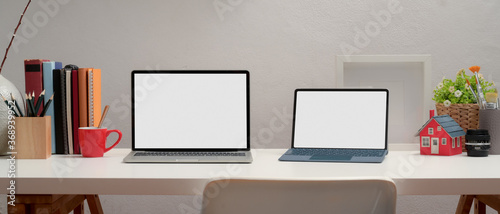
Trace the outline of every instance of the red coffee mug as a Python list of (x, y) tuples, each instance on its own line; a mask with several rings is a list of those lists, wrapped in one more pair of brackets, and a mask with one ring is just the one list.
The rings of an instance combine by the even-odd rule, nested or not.
[[(117, 145), (120, 141), (122, 137), (122, 133), (118, 130), (107, 130), (107, 128), (87, 127), (79, 127), (79, 136), (81, 153), (83, 157), (103, 157), (104, 153), (105, 153)], [(116, 132), (119, 136), (116, 142), (110, 147), (106, 148), (106, 139), (112, 132)]]

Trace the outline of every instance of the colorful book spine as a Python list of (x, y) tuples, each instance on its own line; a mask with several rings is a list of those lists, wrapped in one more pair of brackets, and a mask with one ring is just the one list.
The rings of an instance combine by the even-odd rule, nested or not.
[[(51, 60), (35, 59), (26, 59), (25, 61), (24, 59), (25, 71), (25, 85), (26, 93), (30, 93), (34, 92), (36, 96), (37, 98), (43, 90), (44, 87), (43, 82), (43, 62), (47, 62)], [(42, 113), (43, 108), (43, 104), (37, 113), (38, 114)], [(38, 100), (34, 100), (35, 104)]]
[[(52, 62), (43, 62), (43, 84), (46, 94), (44, 97), (44, 103), (47, 103), (50, 98), (54, 92), (53, 85), (54, 87), (53, 80), (53, 70), (56, 69), (61, 69), (62, 67), (62, 63), (60, 62), (56, 62), (50, 61)], [(56, 153), (56, 143), (55, 124), (54, 105), (49, 105), (49, 106), (45, 114), (45, 115), (50, 116), (51, 116), (51, 131), (52, 149), (52, 153)]]
[(67, 127), (66, 98), (66, 74), (65, 69), (54, 69), (53, 72), (54, 96), (53, 102), (55, 115), (56, 142), (56, 154), (68, 154), (68, 145), (67, 138), (68, 140)]
[(88, 120), (89, 126), (92, 126), (97, 127), (101, 118), (102, 113), (101, 110), (101, 69), (89, 69), (87, 74), (88, 80)]
[(79, 133), (78, 134), (79, 122), (79, 92), (78, 69), (73, 69), (71, 74), (72, 82), (72, 107), (73, 135), (74, 136), (73, 141), (74, 146), (73, 147), (73, 153), (76, 154), (80, 154)]
[(74, 138), (73, 132), (72, 111), (72, 80), (71, 76), (72, 72), (72, 69), (66, 66), (64, 70), (65, 70), (66, 74), (66, 79), (65, 77), (66, 83), (66, 116), (67, 121), (66, 123), (67, 127), (68, 141), (67, 139), (68, 147), (68, 154), (73, 154), (73, 136)]
[(87, 73), (89, 68), (79, 68), (78, 71), (78, 91), (79, 97), (78, 95), (79, 105), (79, 126), (82, 127), (89, 127), (88, 120), (88, 84)]

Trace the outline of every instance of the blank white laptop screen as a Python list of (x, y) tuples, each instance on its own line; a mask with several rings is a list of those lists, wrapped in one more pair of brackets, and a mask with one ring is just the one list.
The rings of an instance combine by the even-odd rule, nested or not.
[(139, 149), (247, 149), (247, 77), (245, 73), (135, 73), (134, 90), (134, 148)]
[(293, 143), (294, 148), (343, 148), (366, 149), (385, 149), (386, 141), (387, 99), (387, 93), (384, 91), (297, 91), (296, 99), (294, 132)]

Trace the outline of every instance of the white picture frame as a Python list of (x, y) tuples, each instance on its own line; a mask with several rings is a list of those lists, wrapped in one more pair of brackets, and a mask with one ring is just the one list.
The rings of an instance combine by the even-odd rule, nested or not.
[(347, 87), (380, 87), (389, 89), (389, 143), (413, 143), (419, 141), (414, 136), (417, 131), (429, 118), (429, 110), (434, 108), (432, 104), (431, 71), (431, 55), (336, 55), (336, 84), (338, 88)]

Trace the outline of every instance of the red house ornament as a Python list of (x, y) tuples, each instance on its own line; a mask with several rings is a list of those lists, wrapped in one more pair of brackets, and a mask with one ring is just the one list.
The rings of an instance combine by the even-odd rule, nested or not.
[(432, 109), (430, 112), (430, 119), (420, 128), (415, 136), (419, 136), (420, 140), (420, 155), (437, 155), (448, 156), (460, 154), (462, 153), (462, 149), (461, 145), (463, 144), (461, 136), (463, 136), (466, 134), (456, 121), (448, 115), (434, 116), (434, 112)]

